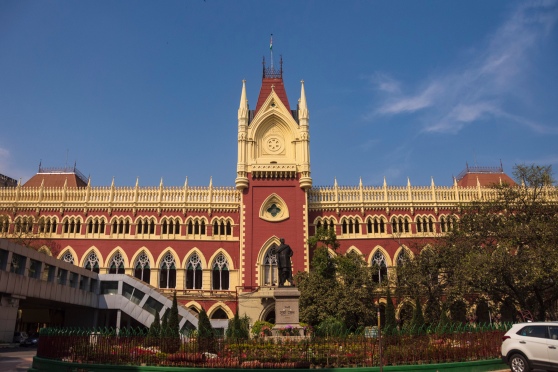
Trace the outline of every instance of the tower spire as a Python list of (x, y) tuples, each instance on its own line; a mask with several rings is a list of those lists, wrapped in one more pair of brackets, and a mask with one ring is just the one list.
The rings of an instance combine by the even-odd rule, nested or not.
[(306, 97), (304, 85), (304, 80), (301, 80), (301, 94), (299, 102), (299, 108), (298, 106), (299, 112), (299, 118), (306, 119), (308, 119), (308, 111)]
[(243, 83), (242, 88), (240, 102), (238, 112), (238, 119), (240, 123), (240, 121), (248, 118), (248, 102), (246, 92), (246, 79), (241, 82)]

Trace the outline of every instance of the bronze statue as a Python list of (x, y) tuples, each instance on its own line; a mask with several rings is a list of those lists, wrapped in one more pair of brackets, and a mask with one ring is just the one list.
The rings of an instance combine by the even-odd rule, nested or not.
[(278, 260), (279, 282), (278, 287), (284, 287), (285, 281), (288, 281), (293, 287), (294, 285), (292, 274), (291, 257), (293, 256), (293, 252), (289, 245), (285, 244), (284, 238), (281, 238), (280, 241), (281, 245), (276, 249), (276, 252)]

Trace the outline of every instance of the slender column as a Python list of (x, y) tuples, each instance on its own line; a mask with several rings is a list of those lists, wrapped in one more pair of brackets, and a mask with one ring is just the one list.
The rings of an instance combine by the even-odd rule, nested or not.
[(119, 332), (119, 331), (121, 327), (121, 318), (122, 312), (119, 308), (117, 311), (116, 328), (118, 334)]

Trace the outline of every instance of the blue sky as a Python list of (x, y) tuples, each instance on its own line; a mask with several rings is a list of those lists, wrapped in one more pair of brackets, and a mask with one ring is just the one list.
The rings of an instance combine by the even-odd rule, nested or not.
[(295, 105), (300, 93), (300, 80), (304, 80), (310, 114), (311, 163), (314, 185), (332, 185), (335, 178), (342, 185), (381, 185), (384, 177), (389, 185), (429, 185), (432, 176), (437, 185), (450, 185), (453, 177), (468, 165), (498, 166), (501, 160), (508, 175), (516, 163), (551, 165), (558, 174), (558, 1), (519, 2), (498, 0), (412, 1), (218, 1), (214, 0), (150, 1), (51, 1), (1, 0), (0, 5), (0, 173), (26, 182), (37, 170), (40, 161), (46, 168), (76, 164), (95, 186), (109, 185), (114, 177), (116, 186), (134, 186), (137, 176), (141, 186), (157, 186), (162, 178), (166, 186), (182, 186), (187, 176), (190, 185), (208, 186), (210, 177), (216, 186), (234, 186), (237, 157), (237, 114), (243, 78), (247, 80), (249, 107), (255, 108), (261, 82), (262, 57), (269, 61), (269, 36), (273, 32), (275, 65), (283, 55), (284, 80), (291, 105)]

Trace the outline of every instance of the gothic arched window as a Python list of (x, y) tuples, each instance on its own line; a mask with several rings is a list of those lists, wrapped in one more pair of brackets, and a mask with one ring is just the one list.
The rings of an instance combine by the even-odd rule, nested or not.
[(405, 250), (407, 249), (402, 249), (399, 254), (397, 258), (397, 266), (402, 266), (406, 264), (409, 260), (409, 256), (407, 251)]
[(201, 261), (198, 255), (195, 253), (190, 256), (188, 260), (186, 270), (186, 289), (202, 289), (202, 272)]
[(372, 259), (372, 264), (373, 272), (372, 276), (375, 283), (381, 284), (386, 281), (387, 277), (387, 265), (385, 257), (379, 249), (375, 253)]
[(150, 266), (149, 259), (145, 252), (142, 252), (138, 257), (136, 261), (134, 272), (134, 276), (139, 279), (147, 283), (150, 283)]
[(176, 288), (176, 267), (174, 258), (169, 251), (164, 257), (161, 262), (160, 271), (160, 275), (159, 288)]
[(85, 266), (84, 267), (89, 270), (94, 272), (99, 273), (99, 260), (95, 252), (91, 252), (87, 257), (85, 262)]
[(262, 263), (263, 281), (263, 285), (268, 286), (272, 286), (277, 285), (278, 281), (278, 271), (276, 250), (277, 246), (274, 243), (268, 250), (265, 255)]
[(117, 252), (113, 257), (111, 260), (109, 267), (109, 274), (123, 274), (125, 273), (124, 266), (124, 260), (120, 252)]
[(220, 253), (215, 259), (214, 264), (213, 262), (212, 279), (213, 284), (212, 288), (216, 290), (229, 290), (229, 265), (227, 260), (223, 253)]
[(68, 251), (62, 256), (62, 260), (69, 263), (74, 264), (74, 257), (70, 251)]

